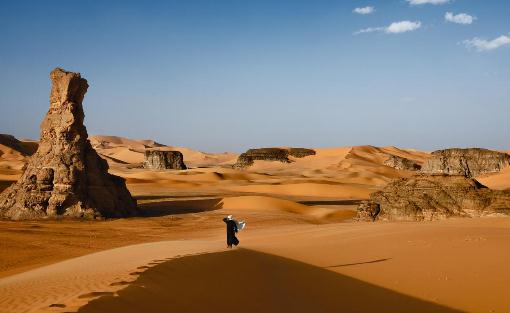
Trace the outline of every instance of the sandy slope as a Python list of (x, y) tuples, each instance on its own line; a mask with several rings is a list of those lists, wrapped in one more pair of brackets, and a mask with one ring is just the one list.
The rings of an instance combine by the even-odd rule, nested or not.
[(95, 291), (112, 291), (120, 288), (135, 277), (132, 273), (136, 273), (143, 269), (138, 267), (150, 265), (152, 261), (156, 263), (181, 255), (217, 251), (225, 248), (220, 241), (215, 241), (171, 241), (150, 243), (124, 247), (97, 253), (69, 260), (5, 278), (0, 279), (0, 312), (52, 312), (56, 310), (49, 305), (63, 303), (67, 304), (66, 310), (72, 310), (74, 306), (86, 303), (93, 295), (88, 295)]
[(477, 177), (478, 180), (483, 184), (490, 188), (495, 189), (503, 190), (508, 189), (510, 188), (510, 167), (506, 167), (508, 168), (504, 168), (501, 172), (495, 174), (487, 175), (481, 177)]
[(137, 281), (116, 295), (108, 295), (85, 306), (78, 312), (223, 312), (240, 311), (249, 313), (268, 312), (392, 312), (456, 312), (450, 309), (407, 296), (314, 266), (288, 259), (245, 249), (240, 250), (186, 257), (163, 263), (147, 270)]
[[(254, 229), (248, 228), (240, 234), (242, 248), (265, 253), (247, 252), (194, 257), (158, 266), (144, 274), (137, 283), (120, 293), (120, 298), (106, 298), (83, 308), (83, 312), (101, 312), (105, 308), (117, 308), (119, 312), (131, 312), (124, 306), (130, 302), (137, 309), (141, 303), (149, 309), (171, 299), (176, 300), (176, 309), (192, 301), (189, 312), (203, 312), (205, 307), (221, 306), (224, 301), (221, 276), (225, 278), (228, 285), (236, 286), (235, 294), (248, 303), (266, 308), (268, 312), (281, 311), (281, 306), (292, 305), (282, 299), (280, 303), (268, 296), (272, 291), (281, 297), (293, 297), (305, 308), (315, 305), (319, 308), (343, 308), (351, 311), (374, 312), (440, 312), (444, 307), (473, 312), (509, 312), (510, 306), (506, 294), (510, 273), (504, 269), (510, 260), (510, 255), (504, 247), (510, 245), (510, 219), (487, 218), (483, 219), (458, 219), (429, 223), (351, 223), (320, 225), (293, 225)], [(211, 234), (204, 240), (164, 242), (132, 246), (89, 255), (9, 277), (0, 280), (0, 307), (6, 312), (20, 312), (24, 308), (40, 309), (53, 304), (65, 304), (66, 308), (46, 308), (51, 312), (67, 311), (93, 296), (115, 291), (132, 273), (143, 271), (143, 265), (153, 266), (152, 261), (174, 257), (178, 254), (199, 253), (206, 251), (222, 251), (222, 230), (216, 235)], [(153, 303), (135, 302), (151, 295)], [(198, 294), (199, 290), (210, 290), (210, 295)], [(237, 274), (232, 277), (227, 275), (232, 270)]]
[(174, 150), (179, 151), (183, 154), (184, 160), (188, 167), (216, 166), (224, 164), (233, 164), (237, 158), (237, 154), (225, 152), (226, 153), (207, 153), (183, 147), (165, 146), (152, 140), (138, 140), (121, 137), (97, 135), (89, 138), (92, 145), (101, 155), (109, 157), (108, 160), (111, 165), (115, 166), (123, 163), (138, 164), (144, 161), (144, 150), (147, 148), (157, 148)]

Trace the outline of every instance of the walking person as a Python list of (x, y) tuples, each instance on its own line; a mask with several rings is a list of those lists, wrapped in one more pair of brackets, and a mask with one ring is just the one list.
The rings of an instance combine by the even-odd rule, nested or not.
[(237, 237), (236, 238), (236, 233), (244, 228), (246, 223), (244, 221), (238, 222), (232, 218), (232, 215), (230, 215), (225, 218), (223, 218), (223, 222), (227, 223), (226, 224), (227, 240), (227, 244), (228, 248), (232, 248), (233, 245), (236, 246), (239, 244), (239, 241)]

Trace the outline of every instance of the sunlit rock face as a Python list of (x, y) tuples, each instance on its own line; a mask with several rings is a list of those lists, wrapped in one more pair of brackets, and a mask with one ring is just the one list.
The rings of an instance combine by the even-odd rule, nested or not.
[(377, 219), (388, 220), (404, 220), (411, 221), (438, 220), (453, 217), (471, 217), (497, 215), (510, 215), (510, 191), (492, 190), (484, 186), (474, 179), (459, 175), (446, 175), (442, 174), (434, 175), (421, 174), (411, 177), (394, 180), (383, 189), (370, 195), (370, 201), (361, 205), (358, 209), (358, 220), (373, 220)]
[(144, 168), (160, 170), (170, 169), (179, 170), (183, 170), (187, 169), (183, 159), (183, 154), (178, 151), (163, 150), (155, 149), (146, 149), (144, 156), (144, 162), (143, 164)]
[(276, 161), (284, 163), (290, 163), (293, 161), (288, 157), (301, 158), (316, 154), (315, 150), (303, 148), (259, 148), (257, 149), (250, 149), (240, 155), (236, 163), (233, 167), (240, 169), (246, 168), (252, 166), (256, 160), (269, 161)]
[(474, 177), (485, 174), (498, 172), (505, 167), (510, 165), (510, 155), (501, 152), (478, 148), (458, 149), (450, 149), (440, 150), (432, 152), (432, 157), (428, 159), (422, 168), (422, 173), (434, 174), (462, 175), (468, 177)]
[(4, 191), (0, 196), (0, 217), (12, 219), (33, 219), (62, 217), (81, 218), (120, 217), (135, 215), (137, 211), (136, 202), (126, 187), (124, 179), (108, 173), (108, 165), (95, 151), (88, 140), (87, 131), (83, 123), (84, 117), (82, 102), (89, 86), (86, 80), (78, 73), (68, 72), (57, 67), (50, 75), (52, 85), (50, 97), (50, 107), (41, 125), (39, 148), (29, 160), (25, 169), (19, 180)]

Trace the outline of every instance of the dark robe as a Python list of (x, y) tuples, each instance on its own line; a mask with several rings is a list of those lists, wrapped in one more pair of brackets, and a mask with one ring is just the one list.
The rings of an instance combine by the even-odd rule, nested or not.
[(237, 225), (235, 221), (225, 218), (222, 220), (226, 223), (227, 239), (227, 244), (230, 248), (233, 245), (237, 246), (239, 244), (239, 240), (237, 239), (235, 235), (238, 231)]

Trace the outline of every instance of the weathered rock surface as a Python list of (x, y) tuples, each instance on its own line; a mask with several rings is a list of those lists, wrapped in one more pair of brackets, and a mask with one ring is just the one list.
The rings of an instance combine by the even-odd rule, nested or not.
[(250, 149), (240, 155), (236, 163), (233, 167), (242, 169), (253, 165), (255, 160), (274, 161), (278, 161), (284, 163), (289, 163), (293, 162), (288, 157), (291, 156), (297, 158), (301, 158), (312, 155), (316, 154), (315, 150), (303, 148), (260, 148), (258, 149)]
[(477, 148), (471, 148), (467, 149), (450, 149), (440, 150), (432, 152), (432, 157), (428, 160), (426, 162), (422, 168), (422, 173), (433, 174), (463, 175), (467, 177), (475, 177), (484, 174), (498, 172), (505, 167), (510, 165), (510, 155), (500, 152)]
[(418, 171), (421, 169), (421, 165), (417, 163), (412, 160), (402, 157), (394, 155), (390, 155), (388, 159), (382, 163), (385, 165), (399, 170)]
[(40, 143), (36, 152), (30, 159), (20, 179), (0, 194), (0, 217), (12, 219), (35, 219), (51, 217), (93, 218), (102, 217), (122, 217), (137, 214), (136, 201), (132, 198), (122, 178), (109, 174), (107, 162), (100, 158), (87, 139), (88, 135), (83, 123), (84, 115), (82, 102), (89, 85), (78, 73), (67, 72), (58, 68), (50, 73), (52, 84), (50, 99), (50, 107), (41, 125)]
[(371, 220), (375, 216), (380, 219), (387, 220), (402, 220), (413, 221), (445, 219), (451, 217), (470, 217), (492, 215), (510, 215), (510, 191), (492, 190), (484, 186), (474, 179), (459, 175), (425, 175), (421, 174), (408, 178), (397, 179), (390, 183), (381, 191), (371, 194), (369, 203), (362, 203), (358, 210), (358, 220)]
[(187, 169), (183, 159), (183, 155), (180, 151), (175, 151), (155, 149), (146, 149), (144, 155), (145, 159), (143, 165), (144, 168), (161, 170), (168, 169), (183, 170)]
[(380, 205), (377, 203), (373, 201), (362, 201), (359, 205), (357, 211), (357, 216), (356, 220), (361, 221), (375, 221), (377, 218), (380, 212)]

